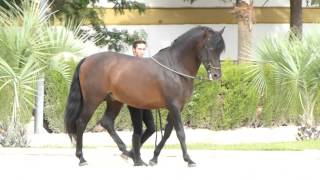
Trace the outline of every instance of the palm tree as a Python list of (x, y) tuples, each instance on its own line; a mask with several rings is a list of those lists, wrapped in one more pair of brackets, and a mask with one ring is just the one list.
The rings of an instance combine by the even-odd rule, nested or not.
[(287, 107), (288, 110), (291, 107), (298, 107), (301, 111), (302, 124), (308, 127), (314, 126), (315, 124), (314, 112), (315, 106), (319, 99), (320, 77), (320, 55), (318, 48), (320, 45), (320, 35), (316, 30), (307, 34), (299, 41), (299, 37), (293, 37), (289, 38), (290, 35), (284, 36), (279, 35), (266, 38), (258, 50), (258, 59), (255, 65), (252, 65), (252, 69), (247, 75), (252, 79), (252, 83), (257, 90), (262, 94), (268, 97), (276, 97), (275, 103), (280, 107)]
[(252, 38), (252, 33), (253, 25), (255, 22), (255, 17), (253, 4), (253, 0), (236, 0), (236, 2), (234, 5), (233, 13), (235, 14), (238, 21), (238, 57), (237, 62), (240, 63), (247, 60), (251, 59), (252, 55), (251, 56)]
[(50, 6), (46, 3), (39, 4), (34, 1), (27, 0), (22, 2), (21, 8), (15, 4), (11, 4), (6, 2), (9, 9), (0, 8), (0, 96), (6, 96), (10, 101), (10, 115), (3, 117), (2, 121), (6, 121), (9, 125), (8, 133), (12, 132), (14, 127), (29, 115), (34, 104), (35, 88), (35, 81), (42, 74), (48, 70), (54, 70), (62, 74), (66, 80), (70, 80), (70, 69), (65, 61), (53, 61), (60, 53), (67, 53), (76, 56), (84, 56), (84, 42), (89, 37), (80, 33), (79, 28), (71, 25), (64, 27), (60, 27), (52, 26), (48, 20), (52, 14), (48, 14)]

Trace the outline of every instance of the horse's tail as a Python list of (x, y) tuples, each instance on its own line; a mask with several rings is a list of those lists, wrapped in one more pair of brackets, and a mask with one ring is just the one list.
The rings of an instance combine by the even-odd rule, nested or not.
[(78, 64), (74, 73), (70, 88), (68, 99), (66, 106), (64, 120), (66, 132), (67, 132), (71, 140), (76, 137), (76, 122), (82, 109), (82, 95), (79, 78), (79, 73), (81, 64), (85, 61), (84, 60), (83, 58)]

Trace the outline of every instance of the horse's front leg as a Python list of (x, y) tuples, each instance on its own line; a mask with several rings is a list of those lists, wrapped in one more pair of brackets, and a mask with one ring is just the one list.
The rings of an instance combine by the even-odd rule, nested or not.
[(152, 159), (149, 161), (149, 165), (153, 166), (157, 164), (158, 162), (158, 157), (161, 151), (167, 140), (170, 136), (173, 128), (173, 121), (170, 111), (167, 117), (167, 123), (165, 127), (164, 135), (154, 151), (154, 155)]
[(183, 157), (186, 162), (188, 162), (188, 166), (191, 167), (197, 166), (196, 165), (196, 163), (192, 161), (187, 151), (185, 134), (183, 124), (181, 120), (181, 116), (179, 108), (178, 108), (175, 106), (174, 105), (171, 109), (171, 111), (173, 115), (174, 120), (173, 121), (174, 127), (178, 138), (180, 143), (183, 154)]

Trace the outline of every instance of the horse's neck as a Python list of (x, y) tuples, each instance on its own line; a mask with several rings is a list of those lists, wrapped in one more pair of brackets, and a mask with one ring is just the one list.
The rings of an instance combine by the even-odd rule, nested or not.
[(191, 76), (196, 76), (197, 73), (200, 65), (200, 63), (197, 59), (196, 54), (192, 48), (193, 47), (189, 47), (185, 46), (187, 47), (170, 47), (163, 50), (158, 53), (153, 57), (158, 58), (160, 62), (169, 67), (173, 69), (182, 73), (184, 73)]

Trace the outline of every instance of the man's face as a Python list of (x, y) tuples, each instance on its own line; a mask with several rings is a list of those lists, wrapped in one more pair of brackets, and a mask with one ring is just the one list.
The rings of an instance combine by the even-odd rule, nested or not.
[(133, 48), (133, 52), (134, 56), (141, 57), (143, 57), (145, 53), (146, 47), (146, 45), (142, 43), (141, 44), (137, 44), (136, 48)]

